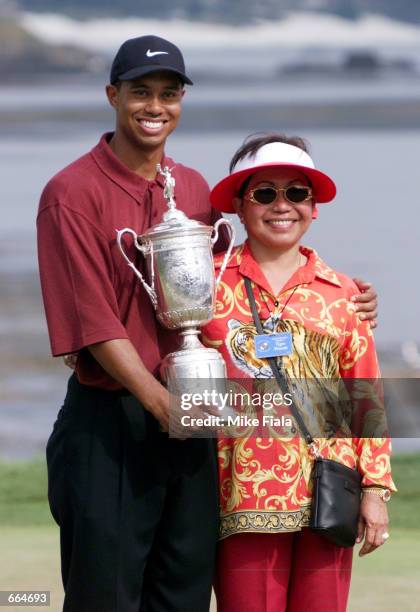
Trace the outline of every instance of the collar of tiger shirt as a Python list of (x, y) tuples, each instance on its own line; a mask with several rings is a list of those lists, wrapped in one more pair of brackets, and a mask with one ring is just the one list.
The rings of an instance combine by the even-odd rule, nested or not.
[[(337, 287), (343, 287), (335, 271), (328, 266), (319, 256), (315, 250), (304, 246), (300, 246), (300, 251), (307, 259), (306, 264), (300, 267), (291, 277), (281, 291), (283, 293), (299, 285), (307, 285), (311, 283), (317, 278)], [(271, 295), (271, 289), (258, 263), (254, 258), (248, 242), (247, 241), (234, 249), (228, 261), (227, 268), (238, 268), (239, 275), (247, 277), (254, 283)], [(215, 268), (220, 269), (223, 259), (223, 254), (218, 254), (215, 258)]]

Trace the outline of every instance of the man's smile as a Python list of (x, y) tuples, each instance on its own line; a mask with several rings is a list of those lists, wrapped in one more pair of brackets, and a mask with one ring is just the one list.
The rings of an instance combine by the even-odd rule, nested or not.
[(161, 129), (166, 121), (161, 120), (157, 120), (140, 118), (135, 118), (136, 122), (148, 130), (152, 130), (157, 131)]

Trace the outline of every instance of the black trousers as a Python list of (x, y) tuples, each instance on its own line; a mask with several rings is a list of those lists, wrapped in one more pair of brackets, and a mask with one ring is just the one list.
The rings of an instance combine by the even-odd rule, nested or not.
[(65, 593), (64, 612), (208, 612), (213, 574), (218, 526), (218, 490), (215, 440), (197, 439), (182, 441), (171, 439), (159, 430), (157, 421), (130, 395), (100, 390), (82, 385), (72, 375), (64, 405), (59, 413), (47, 446), (50, 509), (60, 527), (62, 571)]

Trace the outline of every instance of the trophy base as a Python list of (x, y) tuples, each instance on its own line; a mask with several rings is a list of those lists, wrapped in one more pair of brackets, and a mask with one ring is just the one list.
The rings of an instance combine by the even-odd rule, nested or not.
[(219, 352), (215, 349), (207, 348), (199, 341), (198, 336), (200, 332), (196, 329), (188, 329), (181, 332), (183, 338), (180, 350), (168, 354), (163, 360), (160, 369), (162, 380), (166, 383), (179, 379), (206, 379), (209, 381), (226, 378), (226, 367), (223, 359)]
[(193, 328), (181, 331), (182, 340), (181, 349), (166, 356), (161, 364), (160, 371), (161, 377), (171, 394), (180, 397), (185, 394), (190, 395), (200, 395), (204, 398), (207, 393), (226, 394), (226, 366), (223, 358), (216, 349), (206, 348), (198, 338), (200, 331)]
[[(202, 347), (200, 348), (184, 349), (167, 355), (161, 365), (160, 371), (163, 382), (173, 396), (181, 397), (186, 395), (204, 398), (210, 394), (226, 395), (226, 367), (223, 359), (216, 349)], [(213, 405), (218, 404), (214, 400)]]

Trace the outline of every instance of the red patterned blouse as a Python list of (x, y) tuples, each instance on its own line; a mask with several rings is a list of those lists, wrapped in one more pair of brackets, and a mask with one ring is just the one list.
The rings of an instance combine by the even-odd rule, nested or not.
[[(328, 267), (313, 250), (301, 246), (301, 252), (308, 260), (289, 280), (277, 296), (273, 295), (264, 274), (253, 257), (247, 242), (233, 250), (216, 297), (216, 316), (202, 331), (205, 345), (217, 348), (225, 358), (229, 379), (258, 379), (254, 382), (275, 386), (267, 360), (256, 356), (254, 345), (256, 331), (246, 294), (244, 276), (251, 280), (261, 322), (266, 332), (291, 332), (293, 352), (282, 358), (282, 366), (289, 380), (311, 381), (313, 388), (320, 379), (342, 385), (344, 379), (352, 379), (352, 396), (357, 398), (366, 422), (382, 419), (381, 401), (372, 402), (372, 381), (378, 381), (380, 375), (372, 332), (369, 325), (357, 316), (351, 296), (358, 292), (352, 280)], [(218, 441), (221, 515), (221, 538), (240, 532), (273, 532), (296, 531), (308, 524), (311, 499), (311, 472), (313, 459), (305, 441), (293, 427), (262, 437), (251, 427), (243, 427), (239, 437), (222, 437)], [(390, 468), (390, 440), (386, 437), (355, 437), (350, 431), (337, 437), (319, 437), (316, 442), (321, 456), (339, 461), (348, 466), (359, 470), (363, 477), (362, 486), (383, 486), (395, 491)], [(306, 414), (305, 419), (312, 432), (317, 422), (316, 413), (312, 420)], [(216, 269), (220, 268), (223, 256), (216, 256)], [(325, 400), (321, 414), (325, 431)], [(362, 403), (368, 394), (368, 409)], [(386, 435), (384, 426), (377, 435)]]

